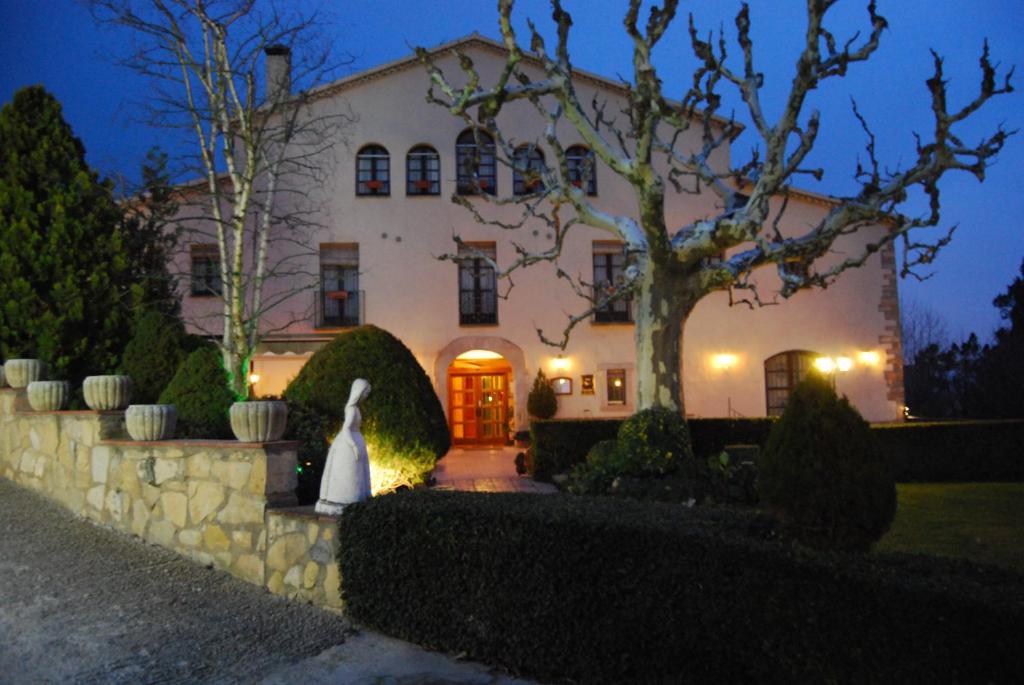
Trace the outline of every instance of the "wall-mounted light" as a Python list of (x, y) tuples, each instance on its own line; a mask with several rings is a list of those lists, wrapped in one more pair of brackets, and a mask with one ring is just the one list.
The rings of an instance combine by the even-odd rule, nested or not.
[(258, 373), (251, 373), (248, 378), (248, 379), (251, 385), (252, 384), (258, 383), (261, 377)]
[(852, 359), (845, 357), (839, 357), (835, 359), (836, 363), (836, 367), (838, 371), (844, 373), (850, 371), (853, 365)]
[(872, 366), (877, 366), (881, 360), (880, 354), (876, 351), (858, 351), (857, 356), (858, 362), (865, 365)]
[(725, 353), (712, 355), (711, 362), (712, 367), (718, 370), (726, 370), (735, 367), (739, 362), (737, 355)]
[(836, 369), (836, 361), (829, 357), (819, 357), (814, 360), (814, 366), (819, 372), (827, 374), (833, 373)]
[(551, 367), (553, 370), (563, 372), (568, 371), (571, 366), (570, 360), (561, 354), (560, 354), (551, 361)]

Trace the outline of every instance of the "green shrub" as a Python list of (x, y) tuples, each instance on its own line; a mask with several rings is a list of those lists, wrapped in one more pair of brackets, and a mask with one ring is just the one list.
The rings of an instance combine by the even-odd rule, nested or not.
[(626, 475), (643, 476), (663, 475), (681, 469), (693, 476), (694, 462), (689, 432), (686, 423), (679, 413), (662, 407), (652, 407), (638, 412), (623, 422), (619, 429), (617, 439), (617, 450), (620, 455)]
[[(284, 395), (290, 405), (299, 407), (313, 415), (304, 419), (305, 423), (320, 423), (316, 428), (306, 428), (331, 440), (340, 429), (352, 382), (359, 377), (370, 381), (372, 390), (361, 406), (363, 420), (361, 429), (368, 446), (374, 492), (421, 484), (429, 475), (438, 459), (448, 451), (450, 444), (447, 422), (439, 401), (428, 377), (407, 347), (390, 333), (374, 326), (362, 326), (338, 336), (313, 356), (287, 388)], [(318, 448), (305, 444), (303, 461), (311, 463), (308, 477), (318, 482), (327, 447), (326, 440)], [(291, 438), (299, 437), (293, 432), (288, 432)]]
[(713, 682), (1017, 682), (1024, 666), (1024, 577), (1001, 569), (924, 557), (811, 552), (771, 540), (771, 523), (753, 514), (588, 497), (419, 491), (381, 497), (347, 508), (340, 523), (340, 567), (347, 612), (361, 623), (394, 636), (508, 668), (546, 682), (626, 683)]
[(536, 420), (531, 422), (531, 476), (536, 480), (548, 482), (553, 475), (567, 472), (576, 464), (584, 462), (589, 451), (595, 444), (603, 440), (616, 439), (621, 419), (560, 419), (543, 421)]
[(530, 415), (542, 420), (552, 418), (558, 411), (557, 398), (550, 383), (541, 369), (539, 369), (527, 398), (527, 410)]
[(158, 311), (147, 311), (138, 316), (133, 325), (133, 336), (123, 351), (121, 368), (122, 372), (131, 377), (133, 382), (132, 401), (136, 404), (146, 404), (155, 403), (189, 353), (202, 345), (201, 339), (187, 334), (181, 320)]
[(176, 405), (177, 411), (177, 436), (185, 438), (229, 439), (233, 437), (230, 425), (229, 411), (236, 398), (228, 386), (228, 378), (224, 369), (221, 351), (209, 344), (190, 353), (159, 397), (159, 403)]
[(866, 550), (887, 531), (895, 515), (896, 493), (890, 464), (882, 453), (868, 425), (846, 399), (837, 397), (830, 382), (817, 374), (811, 374), (792, 392), (783, 415), (773, 429), (759, 463), (758, 488), (762, 505), (777, 516), (798, 540), (812, 546)]
[(971, 482), (1024, 481), (1024, 420), (1004, 420), (1000, 421), (970, 421), (911, 423), (876, 425), (873, 429), (883, 452), (893, 465), (894, 476), (897, 482)]

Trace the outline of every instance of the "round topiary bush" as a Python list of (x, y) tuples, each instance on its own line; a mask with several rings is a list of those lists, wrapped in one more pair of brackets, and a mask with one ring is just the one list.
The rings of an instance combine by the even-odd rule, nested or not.
[(215, 346), (209, 345), (193, 351), (183, 362), (159, 398), (159, 404), (174, 404), (177, 410), (177, 436), (184, 438), (230, 439), (234, 436), (230, 426), (229, 411), (236, 398), (228, 385), (228, 377), (223, 365), (222, 354)]
[(557, 400), (554, 390), (542, 370), (539, 370), (527, 398), (527, 409), (529, 414), (536, 418), (544, 420), (552, 418), (557, 412), (558, 407)]
[(146, 311), (135, 320), (133, 336), (125, 348), (122, 356), (121, 371), (131, 377), (133, 386), (132, 397), (136, 404), (150, 404), (156, 402), (190, 352), (202, 345), (197, 336), (188, 335), (180, 319), (158, 311)]
[(896, 494), (891, 466), (879, 448), (868, 425), (846, 398), (838, 398), (829, 380), (812, 373), (792, 392), (782, 417), (774, 426), (759, 462), (758, 489), (762, 503), (797, 540), (814, 547), (865, 551), (888, 530), (896, 511)]
[(285, 391), (285, 399), (303, 415), (294, 425), (306, 435), (300, 436), (290, 430), (285, 436), (296, 440), (309, 435), (317, 443), (321, 434), (326, 439), (318, 445), (304, 445), (301, 456), (304, 469), (300, 476), (300, 495), (318, 487), (328, 443), (340, 429), (352, 382), (358, 378), (366, 378), (373, 389), (361, 405), (363, 435), (366, 440), (370, 459), (373, 492), (421, 484), (428, 477), (436, 462), (451, 447), (448, 425), (439, 400), (429, 379), (409, 349), (390, 333), (374, 326), (362, 326), (339, 336), (313, 355)]
[(695, 464), (688, 427), (679, 412), (661, 407), (652, 407), (638, 412), (623, 422), (618, 431), (617, 446), (626, 474), (638, 476), (661, 475), (682, 469), (686, 475), (692, 476)]

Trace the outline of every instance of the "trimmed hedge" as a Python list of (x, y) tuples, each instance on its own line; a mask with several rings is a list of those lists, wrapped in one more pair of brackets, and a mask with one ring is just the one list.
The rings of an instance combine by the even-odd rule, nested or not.
[(211, 345), (205, 345), (188, 355), (159, 397), (159, 404), (175, 404), (177, 412), (177, 435), (182, 438), (233, 439), (229, 415), (231, 405), (237, 400), (229, 385), (228, 375), (223, 366), (223, 358), (220, 350)]
[(1024, 420), (1005, 420), (1001, 421), (971, 421), (887, 424), (872, 426), (883, 452), (891, 461), (896, 482), (967, 482), (1024, 481)]
[(340, 567), (347, 610), (355, 620), (397, 637), (506, 667), (538, 679), (603, 683), (650, 682), (1013, 682), (1024, 670), (1024, 576), (1005, 570), (919, 556), (815, 553), (768, 539), (773, 531), (765, 519), (739, 513), (587, 497), (417, 491), (381, 497), (347, 508), (340, 523)]
[[(547, 421), (534, 420), (531, 424), (533, 463), (533, 479), (545, 481), (550, 481), (552, 475), (567, 472), (576, 464), (584, 462), (591, 447), (602, 440), (615, 439), (623, 419), (560, 419)], [(776, 418), (730, 419), (709, 418), (705, 419), (691, 419), (687, 421), (694, 454), (700, 460), (721, 452), (726, 444), (753, 444), (764, 446)]]
[[(871, 426), (883, 452), (891, 461), (896, 482), (967, 482), (1024, 481), (1024, 421), (1017, 420), (886, 424), (876, 424)], [(585, 461), (590, 448), (598, 442), (615, 438), (622, 419), (560, 419), (547, 421), (533, 421), (531, 428), (533, 464), (533, 478), (548, 482), (552, 475), (569, 471), (575, 465)], [(765, 445), (775, 418), (726, 419), (708, 418), (688, 420), (694, 452), (699, 460), (718, 453), (728, 444)]]
[(450, 440), (446, 418), (430, 380), (410, 350), (394, 335), (375, 326), (365, 325), (339, 335), (311, 357), (285, 391), (284, 397), (301, 417), (286, 433), (286, 437), (303, 441), (302, 465), (310, 464), (300, 475), (300, 495), (311, 493), (318, 487), (330, 441), (341, 427), (352, 383), (356, 378), (366, 378), (373, 388), (361, 406), (362, 432), (368, 447), (374, 492), (423, 483), (432, 471), (437, 460), (449, 450)]

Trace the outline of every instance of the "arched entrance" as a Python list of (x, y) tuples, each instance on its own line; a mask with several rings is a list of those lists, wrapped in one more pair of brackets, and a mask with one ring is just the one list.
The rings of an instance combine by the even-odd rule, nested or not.
[(514, 404), (511, 390), (512, 368), (500, 354), (485, 350), (470, 350), (456, 357), (448, 368), (448, 415), (452, 441), (456, 445), (488, 445), (505, 444), (509, 438), (513, 421)]
[(465, 446), (506, 444), (524, 420), (525, 402), (529, 379), (525, 371), (525, 356), (518, 346), (502, 338), (481, 336), (460, 338), (449, 343), (436, 357), (434, 369), (435, 388), (447, 414), (453, 445)]

